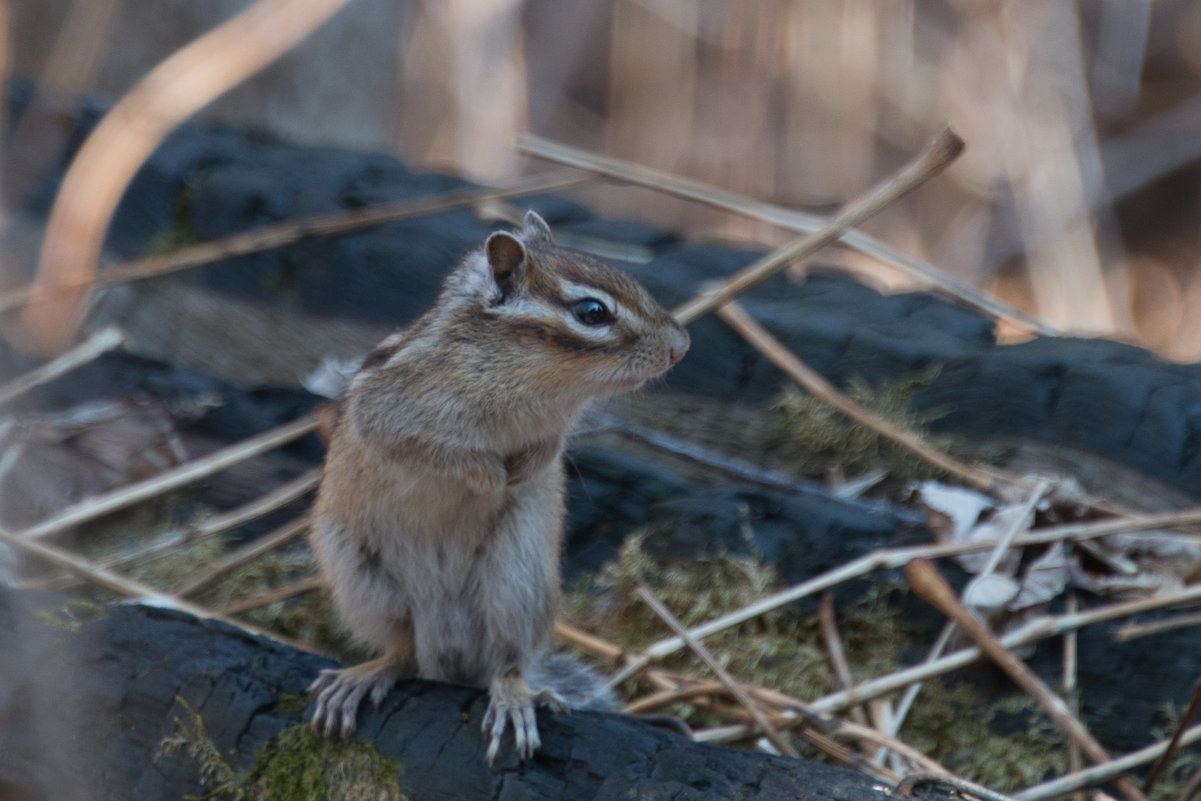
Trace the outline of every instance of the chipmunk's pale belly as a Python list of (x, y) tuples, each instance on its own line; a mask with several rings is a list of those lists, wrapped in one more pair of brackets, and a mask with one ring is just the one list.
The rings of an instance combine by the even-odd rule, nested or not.
[[(411, 630), (413, 657), (421, 674), (427, 678), (486, 686), (511, 651), (532, 652), (553, 620), (553, 610), (536, 599), (558, 599), (557, 555), (547, 571), (546, 551), (558, 552), (562, 476), (557, 467), (535, 482), (500, 489), (493, 497), (471, 492), (458, 482), (418, 480), (403, 474), (391, 476), (391, 491), (368, 495), (381, 501), (357, 510), (335, 527), (352, 536), (327, 534), (322, 563), (344, 617), (353, 629), (362, 620), (360, 637), (385, 650), (389, 631)], [(518, 552), (528, 545), (544, 552), (538, 556)], [(523, 643), (515, 649), (504, 642), (511, 639)]]

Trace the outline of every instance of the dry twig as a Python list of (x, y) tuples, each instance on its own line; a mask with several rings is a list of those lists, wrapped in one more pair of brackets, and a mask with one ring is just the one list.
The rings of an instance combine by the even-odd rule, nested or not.
[(1020, 480), (992, 470), (987, 470), (964, 463), (933, 447), (912, 432), (873, 413), (839, 391), (821, 375), (807, 366), (753, 319), (737, 302), (729, 301), (717, 309), (718, 316), (735, 330), (750, 344), (804, 389), (832, 406), (840, 412), (941, 469), (982, 490), (992, 492), (1003, 484), (1022, 485)]
[(0, 542), (54, 565), (75, 573), (88, 582), (119, 596), (138, 600), (148, 605), (176, 609), (198, 617), (222, 621), (249, 633), (270, 638), (311, 653), (320, 653), (312, 644), (291, 639), (227, 616), (173, 595), (159, 590), (101, 567), (65, 550), (46, 543), (22, 537), (0, 529)]
[[(318, 214), (268, 225), (161, 254), (132, 260), (106, 268), (90, 279), (45, 289), (38, 296), (46, 300), (81, 290), (155, 277), (239, 256), (294, 244), (310, 238), (332, 236), (403, 219), (429, 215), (491, 200), (561, 190), (587, 182), (592, 178), (573, 171), (536, 176), (506, 189), (481, 188), (457, 190), (415, 200), (405, 200), (328, 214)], [(34, 286), (27, 286), (0, 292), (0, 312), (33, 302)]]
[(1180, 715), (1173, 734), (1164, 752), (1155, 762), (1149, 770), (1143, 786), (1143, 791), (1149, 795), (1158, 781), (1162, 773), (1178, 750), (1184, 732), (1201, 709), (1201, 678), (1193, 683), (1190, 700), (1184, 712)]
[[(98, 562), (102, 566), (109, 569), (121, 569), (163, 557), (185, 545), (199, 543), (264, 516), (290, 503), (315, 488), (319, 482), (321, 474), (320, 468), (315, 468), (257, 498), (230, 511), (215, 515), (192, 526), (168, 531), (146, 546), (128, 551)], [(62, 590), (74, 585), (78, 580), (73, 577), (56, 576), (46, 580), (30, 583), (40, 589)]]
[[(1068, 707), (1074, 715), (1079, 715), (1079, 696), (1077, 684), (1078, 666), (1078, 630), (1066, 632), (1063, 641), (1063, 696)], [(1076, 772), (1083, 768), (1083, 760), (1079, 745), (1073, 740), (1068, 741), (1068, 764), (1069, 772)], [(1069, 589), (1066, 594), (1065, 610), (1069, 615), (1078, 612), (1078, 599), (1074, 589)], [(1084, 793), (1077, 793), (1073, 801), (1085, 801)]]
[(249, 543), (241, 549), (229, 554), (218, 564), (178, 589), (176, 594), (182, 597), (191, 596), (209, 587), (230, 573), (277, 548), (294, 540), (306, 532), (309, 526), (308, 516), (304, 515)]
[[(929, 560), (915, 559), (906, 568), (906, 576), (914, 592), (956, 623), (976, 644), (985, 655), (999, 667), (1036, 702), (1039, 707), (1098, 765), (1110, 762), (1109, 754), (1068, 708), (1029, 668), (1001, 644), (996, 637), (961, 604), (952, 589)], [(1126, 776), (1116, 776), (1115, 782), (1131, 801), (1146, 801), (1146, 797), (1134, 782)]]
[[(853, 680), (836, 623), (833, 606), (833, 594), (828, 592), (823, 595), (818, 607), (818, 617), (820, 629), (834, 672), (844, 689), (853, 686)], [(856, 724), (867, 726), (867, 716), (862, 707), (857, 705), (849, 709), (849, 713)]]
[(1153, 635), (1177, 629), (1201, 625), (1201, 612), (1194, 612), (1176, 616), (1171, 618), (1147, 623), (1129, 623), (1115, 629), (1112, 635), (1113, 641), (1117, 643), (1126, 642), (1140, 637)]
[(674, 316), (683, 325), (688, 325), (783, 270), (789, 263), (804, 258), (834, 242), (848, 230), (862, 222), (940, 173), (963, 151), (963, 141), (948, 128), (934, 138), (920, 154), (889, 179), (864, 196), (851, 203), (819, 230), (802, 236), (754, 262), (711, 291), (704, 292), (673, 311)]
[[(1004, 648), (1014, 648), (1030, 644), (1088, 626), (1152, 610), (1195, 601), (1201, 599), (1201, 585), (1194, 585), (1173, 593), (1114, 604), (1079, 613), (1047, 616), (1033, 620), (1001, 637), (999, 641)], [(810, 702), (810, 707), (819, 713), (835, 712), (850, 705), (894, 691), (911, 683), (947, 673), (974, 663), (982, 656), (979, 648), (963, 649), (928, 663), (924, 663), (864, 682), (846, 691), (838, 691)]]
[(558, 636), (578, 649), (612, 664), (616, 664), (622, 657), (624, 650), (617, 645), (601, 637), (583, 630), (560, 619), (555, 623), (555, 631)]
[[(870, 727), (821, 716), (811, 710), (805, 702), (772, 689), (753, 685), (742, 685), (747, 694), (769, 712), (778, 726), (793, 728), (802, 725), (812, 725), (828, 735), (874, 744), (893, 752), (924, 770), (948, 776), (954, 775), (930, 757), (905, 743)], [(705, 698), (728, 691), (720, 681), (699, 679), (665, 671), (652, 671), (653, 675), (665, 689), (630, 704), (623, 710), (632, 714), (643, 714), (677, 701), (688, 701), (716, 712), (713, 703), (703, 703)], [(737, 718), (748, 722), (698, 733), (698, 739), (721, 742), (744, 739), (753, 733), (753, 722), (747, 713), (739, 709), (723, 713), (726, 719)], [(888, 771), (847, 754), (843, 760), (866, 768), (887, 778)], [(804, 729), (797, 734), (823, 748), (809, 736), (815, 733), (812, 729)]]
[(296, 45), (344, 5), (348, 0), (259, 0), (255, 4), (189, 44), (158, 65), (112, 108), (86, 139), (64, 177), (49, 216), (31, 300), (38, 301), (57, 295), (55, 302), (31, 303), (22, 314), (22, 348), (32, 353), (55, 353), (67, 345), (79, 323), (86, 288), (63, 294), (62, 287), (69, 285), (87, 286), (96, 272), (103, 238), (121, 195), (142, 163), (177, 124)]
[[(1033, 519), (1033, 513), (1037, 504), (1050, 488), (1050, 482), (1044, 479), (1040, 479), (1028, 496), (1019, 513), (1014, 518), (1011, 524), (997, 541), (985, 565), (972, 581), (976, 582), (993, 573), (1011, 547), (1014, 540), (1023, 529), (1028, 529)], [(891, 735), (897, 734), (922, 687), (919, 681), (908, 686), (895, 714), (889, 720), (885, 732)], [(949, 621), (941, 632), (924, 660), (924, 664), (931, 664), (941, 656), (955, 630), (955, 622)]]
[[(519, 139), (518, 146), (531, 155), (587, 170), (629, 183), (646, 187), (774, 224), (794, 231), (808, 233), (819, 231), (829, 221), (820, 217), (749, 199), (728, 191), (622, 160), (592, 153), (528, 134)], [(1005, 320), (1042, 335), (1051, 336), (1059, 333), (1039, 319), (983, 292), (970, 284), (909, 256), (855, 229), (848, 229), (839, 238), (839, 242), (896, 267), (912, 277), (940, 288), (995, 319)]]
[(81, 501), (62, 510), (48, 519), (14, 535), (22, 538), (37, 539), (59, 534), (75, 526), (209, 476), (247, 459), (300, 438), (313, 430), (314, 422), (312, 416), (307, 416), (218, 451), (210, 455), (133, 484)]
[[(1041, 801), (1109, 781), (1119, 774), (1133, 769), (1151, 762), (1163, 754), (1169, 745), (1169, 739), (1164, 739), (1131, 753), (1119, 757), (1104, 765), (1099, 765), (1034, 786), (1014, 795), (1015, 801)], [(1179, 739), (1179, 746), (1187, 746), (1201, 741), (1201, 725), (1189, 728)]]
[[(701, 639), (775, 609), (874, 571), (902, 567), (917, 557), (940, 558), (988, 550), (996, 546), (998, 540), (982, 540), (968, 543), (951, 543), (878, 550), (798, 584), (767, 596), (754, 603), (696, 627), (689, 632), (692, 637)], [(1045, 528), (1015, 538), (1014, 546), (1044, 545), (1059, 541), (1099, 537), (1114, 533), (1201, 524), (1201, 509), (1195, 509), (1097, 522), (1072, 524)], [(637, 655), (628, 657), (626, 664), (610, 681), (617, 684), (639, 671), (651, 662), (676, 652), (684, 646), (680, 637), (669, 637), (654, 643)], [(1180, 604), (1201, 596), (1201, 587), (1195, 586), (1170, 595), (1129, 602), (1104, 609), (1123, 609), (1113, 616), (1121, 617), (1141, 611)], [(1042, 625), (1051, 625), (1048, 633), (1034, 635), (1022, 644), (1062, 633), (1075, 627), (1114, 618), (1109, 616), (1093, 617), (1097, 611), (1070, 617), (1044, 618), (1017, 631), (1043, 631)], [(940, 667), (927, 674), (918, 672), (922, 665), (901, 672), (915, 677), (899, 685), (946, 672)], [(1047, 621), (1078, 619), (1089, 622), (1076, 624), (1064, 623), (1062, 629)], [(943, 666), (951, 655), (929, 667)]]
[(124, 340), (124, 334), (116, 327), (108, 327), (92, 335), (75, 347), (41, 366), (0, 386), (0, 404), (5, 403), (39, 386), (55, 379), (97, 358), (104, 353), (120, 346)]
[(799, 758), (799, 754), (789, 741), (785, 740), (763, 711), (759, 707), (704, 646), (689, 636), (687, 630), (646, 585), (639, 585), (638, 594), (643, 600), (688, 646), (713, 672), (726, 688), (751, 715), (765, 736), (780, 753)]
[(232, 616), (236, 615), (321, 588), (324, 584), (319, 576), (311, 576), (283, 584), (265, 592), (230, 602), (220, 610), (221, 614)]

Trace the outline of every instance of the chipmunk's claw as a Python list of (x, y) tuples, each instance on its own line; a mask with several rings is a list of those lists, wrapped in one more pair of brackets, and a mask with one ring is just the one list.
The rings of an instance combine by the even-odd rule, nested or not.
[(307, 689), (315, 703), (312, 721), (313, 728), (321, 735), (331, 739), (351, 737), (357, 727), (356, 722), (358, 709), (364, 698), (369, 696), (377, 708), (400, 676), (400, 668), (395, 662), (386, 658), (381, 658), (349, 668), (323, 670)]
[(520, 758), (529, 759), (541, 746), (535, 713), (535, 706), (546, 706), (556, 711), (567, 711), (566, 702), (559, 694), (548, 688), (534, 693), (519, 676), (508, 676), (494, 680), (490, 690), (490, 701), (482, 725), (482, 733), (490, 739), (485, 758), (490, 766), (498, 755), (505, 730), (511, 723), (514, 734), (514, 744)]

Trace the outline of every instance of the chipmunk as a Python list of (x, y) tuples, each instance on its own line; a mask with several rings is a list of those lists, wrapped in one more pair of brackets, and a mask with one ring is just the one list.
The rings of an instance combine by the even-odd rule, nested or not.
[(414, 676), (488, 688), (490, 698), (483, 725), (490, 765), (510, 723), (519, 755), (525, 759), (540, 747), (534, 705), (565, 709), (564, 698), (552, 687), (529, 688), (526, 681), (552, 631), (560, 593), (559, 563), (565, 505), (561, 456), (567, 434), (589, 401), (639, 387), (681, 360), (689, 346), (689, 335), (638, 283), (624, 273), (584, 255), (555, 247), (546, 221), (530, 211), (520, 232), (495, 232), (448, 275), (435, 306), (413, 324), (386, 338), (369, 354), (352, 380), (331, 433), (323, 480), (313, 512), (310, 539), (315, 556), (340, 613), (357, 638), (383, 655), (355, 667), (323, 671), (309, 689), (315, 700), (314, 727), (329, 736), (352, 734), (360, 702), (368, 696), (378, 705), (398, 678)]

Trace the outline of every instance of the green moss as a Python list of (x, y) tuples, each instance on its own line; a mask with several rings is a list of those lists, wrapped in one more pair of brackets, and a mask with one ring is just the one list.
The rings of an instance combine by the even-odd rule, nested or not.
[(305, 694), (297, 694), (285, 693), (278, 695), (274, 709), (274, 713), (284, 719), (300, 720), (309, 701), (309, 696)]
[(219, 562), (225, 555), (225, 546), (221, 539), (210, 537), (175, 547), (155, 558), (140, 562), (128, 569), (130, 577), (158, 588), (167, 589), (183, 585), (200, 573), (206, 571)]
[(382, 755), (370, 745), (358, 742), (330, 742), (319, 736), (307, 724), (299, 723), (287, 728), (263, 746), (253, 767), (243, 775), (235, 771), (212, 741), (200, 715), (183, 699), (177, 698), (186, 715), (176, 718), (176, 733), (160, 742), (156, 758), (182, 753), (197, 762), (202, 783), (210, 788), (201, 798), (205, 800), (227, 798), (236, 801), (315, 801), (335, 798), (345, 801), (407, 801), (397, 781), (399, 767), (397, 762)]
[[(565, 617), (635, 653), (670, 631), (636, 596), (637, 581), (645, 581), (686, 625), (693, 626), (740, 608), (780, 588), (776, 573), (758, 558), (727, 555), (675, 563), (654, 561), (641, 547), (646, 535), (632, 536), (596, 582), (574, 588), (564, 599)], [(968, 682), (926, 681), (901, 731), (901, 738), (964, 777), (1005, 792), (1020, 789), (1067, 770), (1065, 739), (1023, 694), (997, 700)], [(776, 689), (802, 699), (812, 699), (842, 688), (830, 667), (828, 652), (815, 617), (786, 606), (704, 639), (707, 647), (739, 680)], [(901, 584), (876, 582), (855, 602), (836, 609), (837, 626), (855, 682), (897, 671), (906, 651), (926, 649), (927, 640), (913, 633), (896, 597), (905, 591)], [(698, 705), (679, 704), (663, 711), (678, 715), (696, 729), (723, 723)], [(707, 678), (710, 671), (687, 652), (680, 652), (663, 661), (664, 667)], [(992, 721), (1017, 717), (1018, 731), (998, 734)], [(655, 689), (634, 680), (622, 688), (629, 698)], [(811, 758), (822, 758), (817, 752), (804, 749)], [(900, 699), (900, 691), (891, 697), (894, 704)]]
[[(643, 579), (685, 625), (693, 626), (744, 607), (781, 587), (776, 572), (756, 556), (719, 555), (680, 562), (656, 562), (641, 549), (645, 534), (628, 538), (615, 562), (604, 569), (595, 583), (573, 589), (564, 599), (564, 616), (634, 652), (646, 646), (649, 639), (671, 634), (662, 621), (636, 596), (635, 587)], [(811, 699), (838, 689), (816, 621), (789, 607), (772, 611), (704, 639), (705, 645), (728, 670), (744, 681), (776, 689), (803, 699)], [(883, 601), (891, 590), (883, 586), (853, 606), (840, 611), (840, 631), (849, 658), (863, 678), (896, 664), (906, 642), (900, 613)], [(663, 661), (665, 667), (703, 677), (709, 670), (690, 653), (683, 650)], [(671, 710), (697, 725), (705, 725), (705, 718), (696, 718), (696, 710), (682, 706)], [(624, 688), (630, 696), (649, 689), (635, 682)]]
[[(927, 682), (900, 734), (903, 740), (938, 760), (950, 770), (966, 778), (1002, 792), (1018, 791), (1068, 770), (1066, 738), (1036, 706), (1028, 696), (1016, 693), (1000, 700), (989, 698), (977, 688), (966, 683), (951, 684), (937, 680)], [(1009, 734), (996, 734), (992, 725), (997, 715), (1020, 715), (1027, 720), (1023, 729)]]
[[(251, 610), (242, 616), (249, 622), (292, 638), (308, 642), (344, 661), (354, 661), (367, 657), (351, 644), (348, 631), (339, 619), (326, 592), (316, 590)], [(215, 584), (197, 594), (195, 600), (210, 608), (219, 609), (234, 601), (259, 594), (309, 574), (313, 571), (312, 559), (304, 543), (298, 541), (265, 554), (225, 576)], [(166, 591), (183, 586), (221, 563), (230, 553), (223, 538), (208, 538), (173, 549), (157, 558), (139, 564), (129, 570), (130, 577)]]
[(38, 620), (45, 624), (69, 633), (78, 633), (85, 622), (105, 618), (108, 614), (110, 609), (107, 605), (85, 598), (69, 598), (52, 608), (35, 610), (32, 615)]
[[(351, 643), (349, 632), (340, 619), (327, 592), (323, 590), (315, 590), (248, 611), (242, 617), (248, 621), (292, 638), (312, 643), (325, 652), (343, 661), (360, 661), (368, 656)], [(313, 569), (312, 557), (303, 543), (299, 543), (269, 552), (233, 572), (197, 597), (200, 602), (211, 607), (220, 608), (235, 600), (257, 595), (311, 573)]]
[[(825, 402), (794, 387), (787, 387), (775, 400), (774, 407), (782, 416), (781, 424), (790, 438), (792, 447), (786, 458), (803, 471), (814, 472), (828, 465), (838, 465), (845, 473), (859, 473), (882, 469), (899, 480), (917, 480), (937, 476), (940, 471), (929, 463), (870, 429), (843, 415)], [(933, 370), (873, 387), (858, 379), (852, 379), (847, 389), (848, 396), (867, 409), (895, 424), (914, 432), (935, 447), (945, 450), (954, 442), (951, 438), (931, 435), (924, 428), (941, 414), (916, 414), (909, 409), (914, 396), (932, 381), (937, 372)]]
[(319, 736), (307, 724), (296, 724), (283, 731), (263, 748), (254, 766), (243, 781), (247, 799), (276, 799), (292, 801), (305, 801), (309, 799), (342, 799), (346, 801), (381, 801), (406, 799), (397, 782), (399, 767), (397, 762), (382, 755), (370, 745), (357, 742), (331, 742)]
[(161, 740), (154, 760), (181, 753), (198, 763), (202, 785), (212, 788), (200, 798), (213, 799), (225, 797), (239, 801), (248, 798), (236, 773), (210, 738), (202, 718), (189, 703), (177, 695), (176, 700), (184, 710), (185, 718), (175, 717), (176, 733)]
[[(1201, 755), (1195, 748), (1181, 747), (1160, 775), (1150, 796), (1151, 801), (1170, 801), (1181, 798), (1189, 782), (1201, 767)], [(1176, 730), (1183, 709), (1171, 699), (1163, 703), (1155, 716), (1157, 720), (1151, 731), (1151, 735), (1157, 740), (1170, 739)]]

